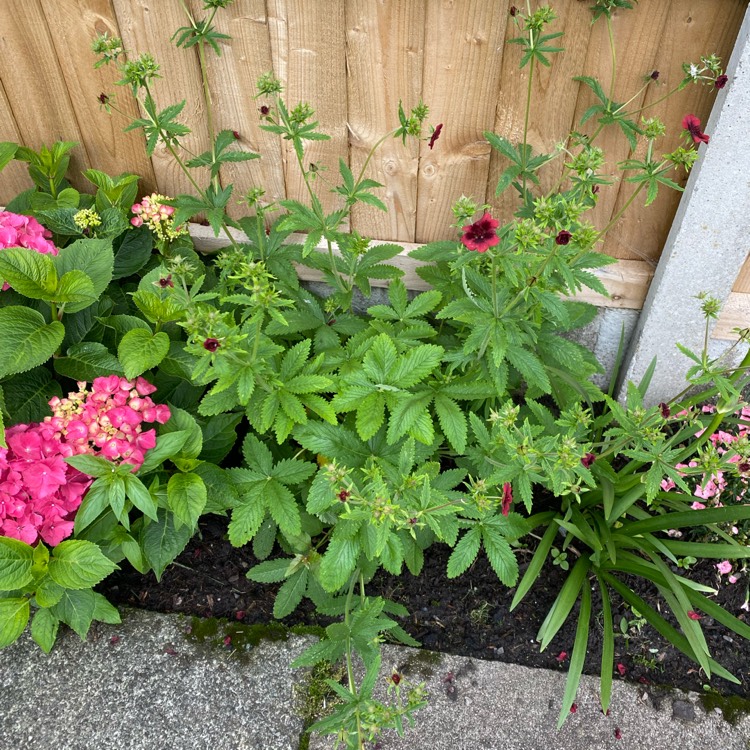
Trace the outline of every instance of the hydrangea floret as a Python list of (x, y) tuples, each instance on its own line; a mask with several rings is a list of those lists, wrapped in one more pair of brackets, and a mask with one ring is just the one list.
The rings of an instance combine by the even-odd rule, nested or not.
[(20, 424), (6, 430), (7, 448), (0, 448), (0, 533), (32, 545), (41, 540), (54, 547), (73, 533), (75, 513), (93, 479), (67, 463), (64, 458), (81, 454), (98, 455), (111, 461), (132, 464), (134, 472), (143, 464), (146, 452), (157, 444), (155, 429), (143, 430), (143, 423), (166, 423), (172, 415), (168, 406), (154, 403), (150, 395), (157, 389), (140, 376), (134, 382), (118, 375), (96, 378), (90, 391), (85, 382), (78, 382), (79, 391), (69, 393), (67, 398), (54, 397), (48, 402), (54, 413), (40, 423)]
[(188, 234), (188, 230), (184, 225), (176, 226), (172, 218), (175, 211), (173, 206), (167, 205), (163, 202), (171, 199), (166, 196), (153, 192), (150, 196), (144, 196), (139, 203), (134, 204), (130, 209), (134, 215), (129, 222), (134, 226), (139, 227), (145, 224), (154, 234), (159, 241), (168, 242)]
[[(52, 233), (44, 227), (34, 218), (29, 216), (3, 211), (0, 215), (0, 249), (15, 247), (22, 247), (32, 249), (42, 254), (58, 255), (58, 249), (50, 240)], [(10, 286), (7, 282), (2, 285), (2, 291), (9, 290)]]

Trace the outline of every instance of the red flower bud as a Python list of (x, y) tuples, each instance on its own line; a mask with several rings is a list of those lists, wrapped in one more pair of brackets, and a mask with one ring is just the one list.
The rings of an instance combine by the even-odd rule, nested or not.
[(589, 468), (594, 462), (596, 458), (595, 454), (588, 452), (581, 458), (581, 462), (584, 467)]
[(716, 89), (723, 89), (726, 85), (728, 81), (728, 75), (722, 74), (716, 78), (714, 85)]
[(569, 244), (572, 235), (569, 231), (565, 230), (561, 230), (556, 236), (555, 241), (557, 245), (565, 245)]
[(203, 347), (208, 351), (214, 353), (220, 347), (220, 343), (218, 339), (214, 338), (207, 338), (203, 343)]
[(622, 733), (619, 727), (614, 728), (614, 738), (618, 740), (620, 740), (622, 736)]
[(650, 77), (653, 81), (658, 80), (660, 74), (658, 70), (654, 70), (651, 74)]

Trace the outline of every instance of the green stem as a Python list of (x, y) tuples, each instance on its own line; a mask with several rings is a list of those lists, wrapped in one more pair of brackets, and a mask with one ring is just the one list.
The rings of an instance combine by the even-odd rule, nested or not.
[(641, 183), (628, 199), (620, 210), (616, 213), (605, 227), (598, 235), (597, 241), (599, 241), (619, 220), (632, 203), (643, 188), (645, 183)]
[[(523, 186), (523, 200), (526, 201), (526, 190), (527, 178), (526, 174), (527, 162), (527, 147), (530, 112), (533, 82), (534, 62), (532, 58), (529, 68), (529, 72), (525, 108), (523, 138), (523, 166), (524, 170), (522, 188)], [(530, 36), (533, 46), (533, 31), (530, 31)]]
[(500, 318), (499, 317), (497, 291), (497, 279), (496, 258), (493, 252), (491, 259), (492, 264), (491, 269), (492, 297), (494, 315), (496, 320)]
[[(661, 97), (651, 102), (632, 112), (628, 112), (625, 116), (629, 118), (640, 113), (646, 109), (654, 106), (660, 103), (679, 91), (680, 87), (679, 85), (672, 89), (667, 93)], [(617, 112), (621, 111), (618, 108)]]
[(612, 70), (609, 96), (610, 102), (614, 100), (614, 96), (616, 79), (616, 51), (615, 47), (611, 17), (608, 13), (606, 17), (612, 64)]
[[(199, 60), (199, 65), (201, 72), (203, 91), (203, 96), (206, 108), (206, 117), (208, 134), (212, 153), (212, 163), (215, 162), (216, 156), (215, 131), (213, 116), (213, 104), (208, 81), (204, 41), (201, 39), (198, 44)], [(217, 190), (219, 187), (219, 179), (218, 174), (212, 178), (212, 183)]]
[[(356, 693), (356, 686), (353, 667), (351, 641), (350, 637), (347, 637), (346, 646), (346, 659), (348, 686), (351, 693)], [(360, 572), (356, 570), (351, 579), (345, 605), (344, 622), (348, 630), (350, 623), (351, 606), (355, 584), (360, 576)], [(356, 714), (357, 718), (357, 740), (360, 749), (364, 748), (364, 744), (362, 735), (361, 719), (359, 709)]]

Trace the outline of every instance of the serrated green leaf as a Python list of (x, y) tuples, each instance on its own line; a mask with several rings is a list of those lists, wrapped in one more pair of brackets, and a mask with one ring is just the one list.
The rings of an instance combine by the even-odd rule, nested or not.
[(228, 537), (231, 544), (236, 547), (240, 547), (249, 542), (256, 534), (260, 528), (266, 514), (266, 507), (260, 492), (256, 491), (243, 496), (232, 510), (231, 520), (228, 527)]
[(65, 356), (54, 360), (54, 365), (56, 372), (73, 380), (91, 382), (98, 377), (104, 377), (112, 374), (124, 375), (124, 371), (119, 361), (103, 344), (96, 342), (82, 342), (69, 348)]
[(516, 585), (518, 578), (518, 562), (508, 542), (502, 534), (492, 527), (486, 526), (482, 530), (482, 537), (483, 545), (491, 566), (500, 580), (505, 586), (512, 587)]
[(0, 535), (0, 591), (10, 591), (22, 588), (32, 581), (33, 547), (19, 540)]
[(30, 308), (15, 306), (11, 306), (0, 309), (0, 329), (4, 332), (0, 343), (0, 378), (30, 370), (42, 364), (51, 358), (62, 342), (65, 332), (63, 324), (56, 320), (48, 324), (40, 313)]
[(187, 544), (192, 534), (191, 528), (184, 526), (177, 528), (174, 523), (173, 514), (162, 509), (159, 509), (157, 522), (149, 522), (142, 535), (142, 546), (146, 557), (153, 570), (157, 580), (160, 580), (165, 569), (183, 550)]
[(462, 410), (454, 400), (442, 395), (436, 395), (434, 403), (435, 411), (437, 415), (440, 426), (446, 438), (456, 452), (462, 455), (465, 451), (468, 431), (467, 428), (466, 418)]
[(36, 611), (31, 624), (31, 634), (33, 639), (45, 653), (49, 653), (54, 645), (56, 639), (59, 626), (59, 620), (52, 613), (49, 609), (42, 608)]
[(52, 614), (58, 619), (66, 624), (78, 634), (81, 640), (85, 640), (87, 634), (93, 620), (96, 603), (94, 593), (91, 589), (79, 590), (66, 590), (58, 603), (51, 608)]
[(266, 561), (254, 566), (246, 573), (246, 577), (251, 580), (262, 583), (275, 583), (284, 581), (290, 568), (290, 565), (294, 562), (294, 558), (279, 558), (274, 560)]
[(354, 570), (359, 554), (359, 543), (355, 540), (337, 537), (335, 531), (322, 559), (320, 569), (320, 583), (326, 591), (333, 593), (339, 590), (346, 584)]
[(481, 541), (481, 531), (479, 527), (475, 526), (468, 531), (459, 541), (454, 548), (451, 554), (448, 562), (447, 573), (447, 578), (454, 578), (464, 573), (471, 565), (475, 560), (479, 552)]
[(48, 301), (54, 299), (54, 292), (58, 283), (58, 275), (51, 256), (40, 253), (33, 249), (20, 247), (6, 248), (0, 252), (0, 280), (6, 281), (17, 292), (26, 297)]
[(104, 555), (98, 545), (84, 540), (67, 540), (56, 546), (48, 568), (50, 578), (56, 583), (66, 589), (73, 589), (78, 590), (90, 588), (98, 583), (114, 571), (118, 567)]
[(289, 490), (276, 480), (272, 479), (266, 483), (264, 490), (265, 501), (271, 516), (278, 525), (281, 531), (289, 537), (293, 537), (301, 533), (301, 519), (299, 509), (294, 496)]
[(192, 530), (196, 527), (198, 519), (202, 513), (207, 501), (206, 487), (203, 481), (198, 475), (191, 473), (175, 474), (170, 477), (167, 487), (167, 501), (176, 518)]
[(273, 614), (275, 618), (280, 619), (292, 613), (302, 600), (307, 587), (308, 573), (307, 568), (303, 567), (298, 570), (288, 579), (283, 584), (280, 588), (274, 601)]
[(0, 599), (0, 649), (14, 642), (21, 634), (24, 630), (29, 620), (30, 610), (29, 600), (25, 598), (10, 598), (6, 599)]
[(170, 341), (168, 335), (162, 331), (153, 335), (148, 331), (141, 329), (134, 329), (125, 334), (118, 347), (118, 358), (122, 364), (126, 378), (134, 378), (157, 365), (162, 361), (169, 351)]

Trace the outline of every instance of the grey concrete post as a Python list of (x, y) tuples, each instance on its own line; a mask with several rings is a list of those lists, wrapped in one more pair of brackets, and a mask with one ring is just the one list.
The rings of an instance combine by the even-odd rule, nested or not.
[[(690, 176), (637, 325), (623, 366), (623, 384), (630, 380), (638, 382), (653, 358), (657, 356), (657, 366), (648, 394), (650, 405), (678, 394), (685, 386), (684, 374), (691, 362), (674, 346), (678, 342), (700, 352), (703, 342), (704, 324), (696, 294), (705, 292), (725, 302), (750, 248), (750, 8), (746, 14), (727, 68), (728, 86), (719, 92), (711, 116), (704, 127), (711, 139), (709, 144), (700, 146), (700, 157)], [(725, 341), (711, 340), (708, 352), (715, 357), (729, 346)], [(736, 361), (744, 354), (745, 346), (741, 344)]]

